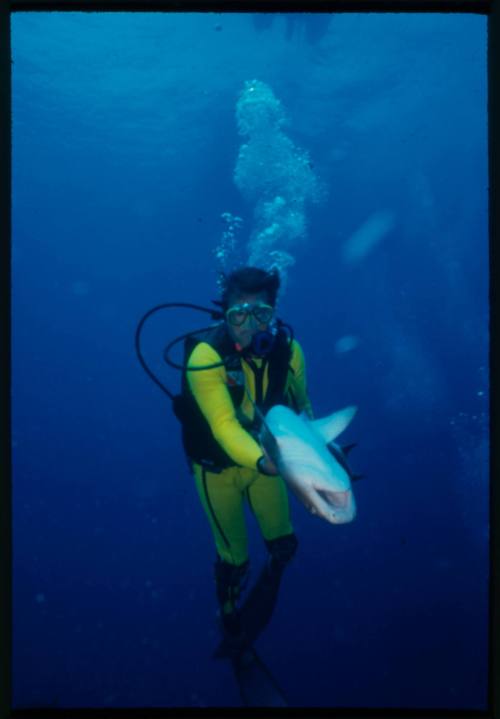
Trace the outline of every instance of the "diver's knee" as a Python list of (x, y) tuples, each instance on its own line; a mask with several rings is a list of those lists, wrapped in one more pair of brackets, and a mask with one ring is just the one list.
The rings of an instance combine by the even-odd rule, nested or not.
[(298, 544), (298, 540), (295, 534), (291, 533), (271, 540), (266, 540), (266, 546), (270, 555), (271, 569), (282, 570), (294, 556), (297, 550)]

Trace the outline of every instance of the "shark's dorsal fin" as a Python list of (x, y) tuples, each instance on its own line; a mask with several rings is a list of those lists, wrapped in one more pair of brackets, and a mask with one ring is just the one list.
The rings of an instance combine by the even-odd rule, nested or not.
[(326, 444), (332, 441), (345, 430), (353, 418), (357, 411), (357, 406), (349, 406), (334, 413), (327, 417), (310, 421), (311, 425), (318, 434), (322, 437)]

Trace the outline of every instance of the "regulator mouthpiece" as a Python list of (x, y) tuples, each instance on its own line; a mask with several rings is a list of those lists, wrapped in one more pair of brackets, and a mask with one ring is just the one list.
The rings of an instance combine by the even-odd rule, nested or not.
[(255, 356), (263, 358), (267, 356), (271, 351), (274, 345), (275, 340), (275, 336), (272, 332), (266, 331), (259, 331), (253, 337), (250, 347), (251, 351)]

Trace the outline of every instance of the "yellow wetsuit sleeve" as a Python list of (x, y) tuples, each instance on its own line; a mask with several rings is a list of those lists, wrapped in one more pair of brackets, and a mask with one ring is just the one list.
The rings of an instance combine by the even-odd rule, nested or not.
[(313, 418), (312, 406), (308, 395), (307, 388), (306, 369), (303, 351), (299, 343), (295, 340), (293, 340), (290, 366), (292, 370), (289, 374), (288, 390), (292, 391), (297, 407), (300, 412), (304, 411), (308, 417)]
[[(237, 465), (255, 469), (257, 460), (262, 456), (262, 449), (256, 441), (242, 426), (236, 416), (233, 403), (227, 388), (227, 376), (225, 368), (221, 366), (216, 368), (198, 371), (187, 371), (188, 385), (202, 413), (209, 425), (215, 439), (222, 448)], [(193, 367), (212, 364), (222, 361), (219, 355), (209, 344), (201, 342), (194, 349), (189, 358), (188, 367)]]

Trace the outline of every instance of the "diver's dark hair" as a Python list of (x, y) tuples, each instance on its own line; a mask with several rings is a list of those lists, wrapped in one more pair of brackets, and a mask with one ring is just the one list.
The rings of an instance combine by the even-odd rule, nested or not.
[(268, 295), (269, 303), (274, 306), (276, 302), (278, 292), (280, 285), (280, 279), (278, 270), (274, 268), (269, 272), (257, 267), (247, 266), (238, 269), (227, 275), (221, 276), (222, 284), (222, 290), (221, 303), (224, 309), (227, 309), (230, 297), (235, 295), (260, 293), (265, 291)]

